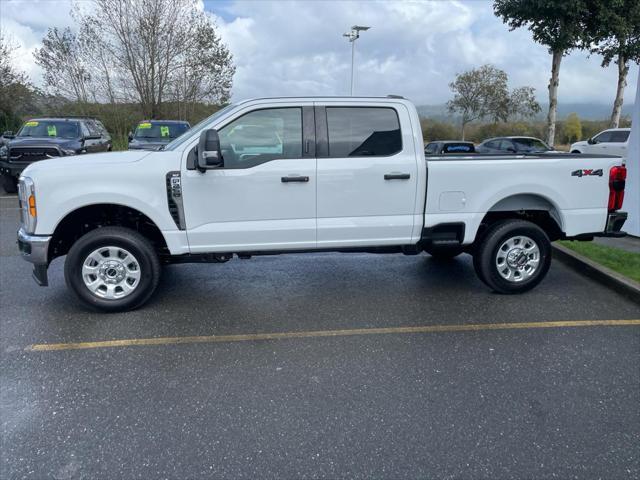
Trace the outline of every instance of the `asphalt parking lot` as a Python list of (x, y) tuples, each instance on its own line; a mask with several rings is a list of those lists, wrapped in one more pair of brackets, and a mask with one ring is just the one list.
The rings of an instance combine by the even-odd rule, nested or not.
[[(50, 288), (37, 287), (30, 276), (30, 266), (19, 257), (15, 245), (18, 212), (15, 197), (0, 197), (0, 231), (1, 477), (6, 479), (227, 478), (581, 478), (640, 478), (640, 324), (598, 324), (593, 321), (640, 320), (640, 306), (555, 261), (547, 278), (535, 291), (519, 296), (493, 295), (476, 279), (468, 256), (442, 263), (425, 256), (320, 254), (264, 257), (215, 265), (167, 266), (156, 297), (141, 311), (110, 315), (87, 313), (65, 288), (60, 258), (50, 268)], [(95, 343), (123, 339), (125, 347)]]

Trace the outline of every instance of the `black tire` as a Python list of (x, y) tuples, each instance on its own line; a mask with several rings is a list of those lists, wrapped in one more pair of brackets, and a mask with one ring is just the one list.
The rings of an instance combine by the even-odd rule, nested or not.
[(441, 260), (447, 260), (452, 259), (457, 256), (464, 252), (463, 251), (462, 247), (437, 247), (431, 246), (426, 248), (423, 250), (436, 259)]
[(577, 150), (574, 150), (570, 152), (573, 154), (580, 154), (583, 153)]
[(2, 175), (2, 186), (6, 193), (10, 193), (12, 194), (17, 192), (17, 180), (15, 177), (6, 175)]
[[(540, 283), (546, 275), (549, 269), (551, 261), (551, 243), (544, 230), (530, 222), (522, 220), (504, 220), (491, 226), (475, 249), (474, 260), (474, 267), (480, 280), (498, 293), (507, 294), (521, 293), (530, 290)], [(501, 274), (497, 263), (499, 250), (507, 240), (520, 236), (526, 237), (534, 242), (538, 249), (538, 264), (532, 272), (516, 272), (520, 277), (529, 275), (529, 277), (517, 281), (505, 279)], [(510, 270), (504, 262), (503, 272)], [(523, 262), (527, 257), (522, 257)]]
[[(118, 312), (136, 309), (146, 303), (156, 289), (159, 282), (161, 270), (159, 259), (151, 243), (144, 237), (137, 232), (123, 227), (103, 227), (92, 231), (84, 235), (74, 243), (68, 253), (65, 263), (65, 279), (67, 284), (84, 304), (95, 309), (107, 312)], [(139, 265), (139, 279), (137, 285), (133, 291), (122, 298), (102, 298), (93, 292), (85, 285), (82, 272), (85, 261), (92, 252), (106, 246), (112, 246), (123, 249), (132, 254)]]

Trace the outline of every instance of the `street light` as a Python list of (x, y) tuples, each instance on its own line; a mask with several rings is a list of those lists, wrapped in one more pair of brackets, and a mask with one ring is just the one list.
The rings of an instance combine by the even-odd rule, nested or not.
[(342, 35), (348, 38), (351, 45), (351, 78), (350, 95), (353, 96), (354, 84), (354, 64), (355, 46), (355, 42), (360, 36), (360, 31), (366, 31), (371, 28), (367, 26), (361, 26), (355, 25), (351, 27), (351, 31)]

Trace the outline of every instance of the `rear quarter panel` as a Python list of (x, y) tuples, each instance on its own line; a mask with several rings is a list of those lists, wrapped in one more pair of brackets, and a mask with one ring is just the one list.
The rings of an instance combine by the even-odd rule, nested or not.
[[(536, 195), (548, 201), (557, 211), (562, 230), (567, 236), (604, 231), (606, 221), (609, 190), (608, 184), (610, 167), (621, 164), (621, 159), (614, 157), (588, 157), (555, 155), (551, 157), (504, 157), (428, 160), (428, 182), (425, 215), (425, 228), (444, 223), (465, 222), (464, 244), (473, 242), (482, 219), (499, 201), (515, 195), (524, 194)], [(602, 169), (603, 176), (573, 176), (572, 172), (579, 169)], [(452, 198), (460, 200), (453, 202), (447, 200)]]

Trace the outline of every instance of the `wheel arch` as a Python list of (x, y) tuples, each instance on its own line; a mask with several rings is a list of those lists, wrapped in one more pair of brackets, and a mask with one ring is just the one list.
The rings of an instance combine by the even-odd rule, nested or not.
[(537, 225), (542, 228), (552, 241), (562, 238), (564, 230), (564, 220), (561, 212), (555, 203), (545, 196), (535, 193), (521, 193), (508, 196), (496, 202), (487, 212), (481, 221), (480, 226), (476, 234), (476, 241), (480, 238), (489, 227), (497, 221), (510, 218), (527, 220)]
[(121, 226), (137, 231), (151, 242), (159, 255), (169, 254), (167, 242), (161, 230), (149, 216), (137, 209), (127, 205), (118, 203), (94, 203), (77, 208), (65, 214), (58, 222), (53, 232), (49, 247), (48, 257), (50, 261), (55, 258), (66, 254), (74, 242), (83, 235), (93, 230), (106, 226)]

